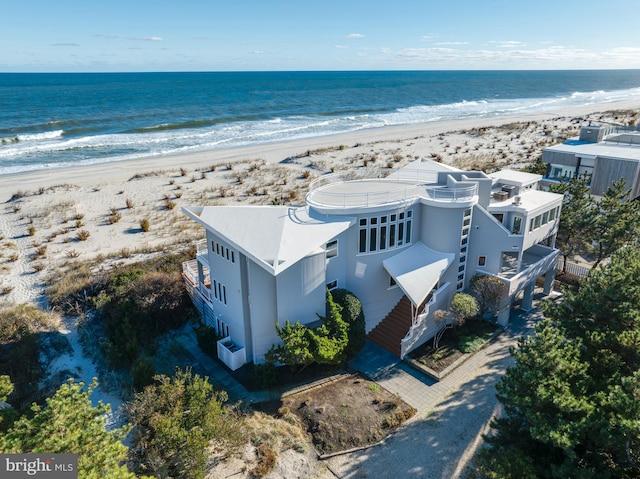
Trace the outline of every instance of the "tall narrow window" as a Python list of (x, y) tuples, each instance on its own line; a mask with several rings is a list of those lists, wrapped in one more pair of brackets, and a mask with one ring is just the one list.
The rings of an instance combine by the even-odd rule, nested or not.
[(389, 227), (389, 245), (390, 247), (394, 247), (396, 242), (396, 225), (394, 224), (390, 224)]
[(360, 229), (359, 246), (359, 253), (363, 253), (367, 251), (367, 230), (366, 228), (364, 229)]
[(382, 250), (386, 249), (387, 239), (387, 226), (381, 226), (380, 230), (380, 234), (379, 249)]
[(397, 242), (398, 246), (402, 245), (403, 244), (404, 228), (404, 223), (398, 223), (398, 237)]
[(369, 246), (369, 250), (372, 251), (376, 251), (377, 241), (377, 230), (375, 227), (371, 227), (369, 231), (370, 237)]
[(411, 220), (408, 220), (406, 223), (406, 231), (405, 244), (409, 244), (411, 241), (411, 224), (412, 224)]

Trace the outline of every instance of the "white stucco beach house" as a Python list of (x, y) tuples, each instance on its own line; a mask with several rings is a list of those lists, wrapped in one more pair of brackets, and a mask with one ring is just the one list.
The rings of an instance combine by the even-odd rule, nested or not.
[(521, 308), (530, 309), (535, 281), (544, 275), (544, 291), (550, 293), (559, 252), (554, 247), (563, 196), (538, 190), (541, 176), (507, 169), (492, 174), (460, 170), (429, 160), (419, 160), (390, 173), (372, 172), (325, 175), (311, 183), (303, 206), (207, 206), (183, 207), (183, 212), (206, 229), (206, 244), (199, 243), (196, 258), (182, 265), (188, 292), (207, 323), (213, 326), (224, 339), (218, 342), (218, 356), (233, 370), (248, 362), (263, 362), (265, 352), (280, 341), (274, 324), (288, 321), (309, 324), (317, 321), (317, 314), (325, 315), (326, 289), (346, 288), (362, 301), (368, 338), (401, 357), (432, 337), (436, 331), (433, 311), (448, 308), (454, 293), (467, 289), (474, 274), (493, 275), (505, 283), (508, 295), (497, 314), (497, 322), (506, 327), (512, 301), (522, 295)]

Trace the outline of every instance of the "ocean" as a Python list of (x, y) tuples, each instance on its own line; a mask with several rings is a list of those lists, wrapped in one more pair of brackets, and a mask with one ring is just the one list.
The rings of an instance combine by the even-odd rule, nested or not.
[(321, 136), (384, 126), (413, 124), (451, 119), (492, 117), (539, 112), (551, 109), (640, 98), (640, 70), (580, 71), (408, 71), (334, 72), (235, 72), (36, 74), (0, 73), (0, 174), (182, 153)]

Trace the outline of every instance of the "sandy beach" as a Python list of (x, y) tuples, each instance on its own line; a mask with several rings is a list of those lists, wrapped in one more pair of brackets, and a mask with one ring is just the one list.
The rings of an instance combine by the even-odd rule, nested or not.
[[(198, 239), (202, 232), (180, 212), (180, 205), (303, 203), (309, 182), (320, 175), (356, 168), (399, 168), (418, 158), (431, 158), (465, 169), (519, 168), (539, 158), (544, 147), (576, 134), (581, 124), (589, 121), (627, 123), (630, 119), (619, 111), (640, 111), (640, 101), (601, 104), (523, 116), (460, 120), (364, 130), (345, 134), (240, 148), (214, 150), (179, 156), (167, 156), (71, 168), (61, 168), (0, 176), (0, 203), (3, 209), (0, 219), (0, 304), (14, 304), (41, 300), (44, 280), (60, 262), (90, 259), (130, 260), (137, 253), (144, 254)], [(139, 225), (146, 218), (150, 229), (144, 232)]]

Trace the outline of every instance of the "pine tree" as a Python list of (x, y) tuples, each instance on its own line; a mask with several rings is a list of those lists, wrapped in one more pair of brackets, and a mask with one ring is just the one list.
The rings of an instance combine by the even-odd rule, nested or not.
[(234, 416), (232, 410), (223, 406), (228, 397), (224, 391), (215, 391), (207, 378), (192, 374), (190, 370), (183, 371), (178, 369), (173, 377), (159, 375), (155, 377), (155, 383), (138, 393), (129, 408), (129, 413), (134, 429), (135, 452), (144, 469), (159, 477), (201, 478), (205, 476), (210, 442), (215, 439), (220, 444), (231, 443), (242, 426), (240, 420)]
[(569, 182), (563, 182), (551, 185), (549, 189), (552, 192), (564, 195), (557, 237), (556, 246), (562, 251), (564, 262), (562, 267), (565, 274), (568, 259), (581, 250), (587, 248), (593, 238), (593, 230), (596, 212), (596, 204), (588, 185), (588, 177), (584, 176), (573, 177)]
[(630, 190), (626, 188), (624, 178), (614, 183), (597, 203), (598, 214), (595, 219), (594, 226), (594, 236), (596, 259), (591, 269), (596, 268), (604, 259), (609, 257), (620, 249), (636, 241), (640, 228), (640, 202), (629, 200)]
[(608, 478), (640, 477), (640, 320), (640, 250), (628, 246), (615, 253), (606, 267), (594, 270), (575, 293), (567, 292), (562, 303), (548, 303), (544, 310), (548, 319), (537, 325), (535, 337), (522, 340), (514, 351), (515, 364), (497, 385), (498, 396), (505, 409), (505, 415), (493, 423), (496, 433), (487, 438), (490, 447), (482, 453), (479, 462), (484, 471), (492, 471), (493, 477)]
[(110, 406), (100, 403), (95, 408), (91, 402), (90, 397), (97, 384), (96, 380), (84, 391), (84, 384), (70, 381), (62, 385), (54, 395), (47, 399), (44, 408), (34, 404), (31, 409), (32, 415), (26, 415), (17, 420), (7, 432), (0, 437), (0, 451), (4, 453), (71, 453), (78, 454), (78, 477), (84, 479), (97, 479), (106, 477), (118, 479), (132, 479), (136, 476), (123, 464), (126, 459), (128, 449), (120, 442), (128, 432), (126, 428), (109, 431), (105, 429), (104, 415), (110, 411)]

